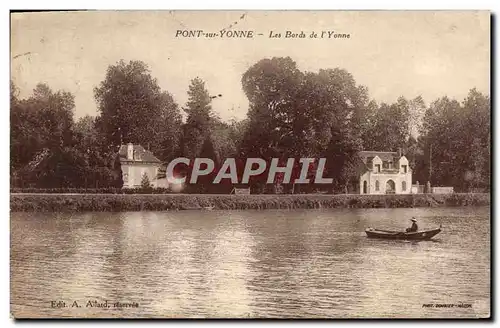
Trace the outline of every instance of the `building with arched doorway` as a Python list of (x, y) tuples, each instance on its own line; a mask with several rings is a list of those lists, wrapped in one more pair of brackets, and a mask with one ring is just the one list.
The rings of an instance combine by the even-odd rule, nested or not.
[(409, 165), (407, 158), (399, 152), (360, 151), (358, 154), (360, 160), (359, 183), (359, 188), (360, 194), (407, 194), (411, 193), (412, 181), (412, 171)]

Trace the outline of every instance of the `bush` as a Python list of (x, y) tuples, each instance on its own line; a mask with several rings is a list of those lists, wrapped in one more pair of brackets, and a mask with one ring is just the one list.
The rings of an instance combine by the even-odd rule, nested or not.
[[(11, 194), (11, 211), (44, 211), (48, 212), (57, 211), (124, 211), (198, 209), (210, 206), (220, 209), (242, 210), (247, 209), (276, 209), (351, 208), (378, 208), (453, 206), (484, 206), (490, 204), (490, 194), (444, 194), (440, 195), (428, 194), (406, 195), (324, 195), (312, 194), (290, 195), (227, 195), (179, 194), (175, 195), (167, 194), (166, 189), (154, 189), (155, 195), (143, 195), (144, 191), (140, 189), (112, 189), (121, 192), (121, 194), (100, 195), (89, 193), (84, 194), (76, 193), (72, 195), (16, 194)], [(133, 197), (124, 197), (124, 194), (137, 194)], [(102, 193), (103, 189), (93, 189)]]
[(95, 194), (166, 194), (172, 192), (166, 188), (154, 188), (150, 187), (150, 188), (94, 188), (52, 188), (48, 189), (40, 188), (11, 188), (10, 192), (14, 194), (20, 193), (39, 194)]

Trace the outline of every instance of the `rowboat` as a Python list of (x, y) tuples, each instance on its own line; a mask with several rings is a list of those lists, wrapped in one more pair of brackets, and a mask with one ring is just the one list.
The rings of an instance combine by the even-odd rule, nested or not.
[(436, 235), (441, 232), (441, 226), (436, 229), (422, 231), (412, 232), (405, 232), (385, 230), (371, 228), (367, 228), (365, 231), (368, 238), (393, 239), (414, 240), (428, 240)]

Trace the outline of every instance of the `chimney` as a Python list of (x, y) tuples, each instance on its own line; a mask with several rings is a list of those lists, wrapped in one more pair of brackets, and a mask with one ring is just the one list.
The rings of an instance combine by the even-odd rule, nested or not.
[(398, 149), (398, 158), (401, 158), (402, 156), (402, 149), (400, 146)]
[(129, 160), (133, 160), (133, 145), (132, 143), (128, 143), (127, 148), (127, 159)]

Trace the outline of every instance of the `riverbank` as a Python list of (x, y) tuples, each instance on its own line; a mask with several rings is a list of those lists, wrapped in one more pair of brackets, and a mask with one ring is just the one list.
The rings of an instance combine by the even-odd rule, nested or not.
[(303, 209), (326, 208), (395, 208), (465, 206), (484, 206), (490, 204), (490, 194), (484, 193), (456, 193), (452, 194), (420, 194), (398, 195), (336, 195), (314, 194), (279, 195), (257, 194), (253, 195), (179, 194), (140, 194), (134, 195), (116, 194), (10, 194), (10, 207), (12, 212), (57, 212), (74, 211), (78, 212), (89, 211), (154, 211), (177, 210), (195, 210), (213, 206), (215, 210), (275, 209)]

